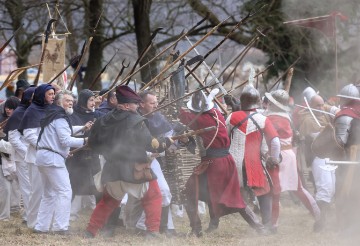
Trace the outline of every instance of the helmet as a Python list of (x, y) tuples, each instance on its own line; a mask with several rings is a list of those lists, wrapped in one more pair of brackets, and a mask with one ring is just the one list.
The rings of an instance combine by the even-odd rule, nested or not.
[(348, 98), (350, 97), (359, 98), (360, 95), (359, 91), (355, 85), (351, 84), (347, 85), (342, 88), (337, 96), (339, 97)]
[(258, 91), (251, 85), (246, 85), (243, 90), (240, 96), (240, 102), (241, 110), (249, 110), (253, 109), (260, 108), (261, 101), (260, 100), (260, 95)]
[(218, 92), (219, 94), (219, 89), (217, 88), (215, 89), (213, 89), (209, 94), (209, 96), (206, 96), (203, 91), (199, 91), (193, 94), (189, 101), (187, 103), (187, 107), (191, 110), (195, 112), (205, 112), (213, 108), (214, 106), (213, 100)]
[(303, 98), (306, 97), (306, 99), (309, 103), (310, 102), (312, 97), (318, 94), (316, 92), (313, 88), (310, 87), (307, 87), (307, 89), (306, 87), (302, 93), (302, 96)]
[(273, 91), (270, 93), (265, 93), (265, 95), (273, 105), (274, 105), (278, 108), (285, 111), (290, 111), (290, 109), (288, 106), (289, 100), (289, 96), (288, 92), (282, 89), (277, 90)]

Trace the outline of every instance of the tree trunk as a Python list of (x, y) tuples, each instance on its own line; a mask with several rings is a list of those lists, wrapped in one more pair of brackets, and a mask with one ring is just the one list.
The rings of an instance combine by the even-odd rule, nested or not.
[[(150, 20), (149, 18), (152, 0), (132, 0), (134, 15), (135, 30), (137, 43), (138, 54), (139, 56), (146, 47), (150, 41), (151, 34), (150, 25)], [(141, 74), (142, 82), (146, 83), (150, 81), (150, 80), (157, 75), (157, 70), (156, 61), (147, 66), (141, 70)], [(150, 50), (140, 62), (140, 67), (146, 63), (156, 55), (156, 49), (152, 46)]]
[[(14, 38), (16, 51), (15, 52), (17, 56), (16, 63), (18, 68), (23, 67), (28, 65), (28, 58), (30, 54), (31, 50), (33, 44), (28, 42), (22, 26), (24, 15), (24, 8), (23, 4), (21, 0), (14, 0), (10, 1), (5, 1), (5, 5), (10, 16), (12, 22), (12, 26), (13, 30), (17, 30), (20, 26), (22, 28)], [(25, 72), (19, 75), (19, 79), (23, 79), (27, 80), (27, 73)]]
[[(89, 87), (93, 80), (102, 69), (102, 62), (104, 46), (103, 45), (103, 27), (101, 23), (101, 19), (99, 19), (103, 7), (103, 0), (90, 0), (89, 4), (85, 7), (85, 11), (88, 11), (88, 26), (91, 28), (88, 31), (89, 36), (93, 35), (93, 39), (89, 49), (89, 53), (88, 57), (89, 57), (86, 68), (86, 72), (83, 83), (80, 89), (83, 88), (89, 88)], [(95, 90), (101, 90), (101, 77), (92, 89)], [(93, 31), (98, 21), (99, 20), (99, 22), (94, 35)]]

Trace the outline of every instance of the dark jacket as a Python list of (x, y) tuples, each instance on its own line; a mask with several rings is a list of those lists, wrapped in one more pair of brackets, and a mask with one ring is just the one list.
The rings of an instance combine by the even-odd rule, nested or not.
[[(96, 186), (95, 188), (93, 176), (101, 170), (99, 155), (91, 150), (81, 150), (66, 160), (66, 164), (69, 174), (69, 176), (74, 196), (75, 195), (92, 195), (97, 193)], [(79, 99), (77, 104), (74, 108), (74, 113), (70, 117), (70, 121), (73, 126), (81, 126), (90, 121), (96, 120), (100, 116), (97, 113), (87, 110), (86, 109), (87, 102), (90, 97), (93, 96), (92, 92), (86, 93), (89, 90), (83, 90), (79, 95)], [(83, 138), (88, 136), (88, 132), (83, 135), (78, 136), (74, 136)]]
[[(105, 183), (121, 180), (126, 182), (135, 183), (142, 183), (148, 181), (144, 179), (136, 180), (133, 175), (134, 173), (134, 168), (136, 163), (149, 163), (146, 153), (146, 151), (156, 152), (157, 151), (163, 151), (165, 140), (166, 139), (158, 140), (161, 147), (156, 150), (152, 148), (151, 143), (154, 139), (151, 135), (145, 123), (145, 118), (136, 113), (132, 112), (114, 109), (106, 115), (95, 122), (90, 133), (88, 144), (94, 151), (103, 155), (106, 161), (102, 175), (102, 182)], [(152, 173), (153, 179), (157, 178), (154, 173)]]

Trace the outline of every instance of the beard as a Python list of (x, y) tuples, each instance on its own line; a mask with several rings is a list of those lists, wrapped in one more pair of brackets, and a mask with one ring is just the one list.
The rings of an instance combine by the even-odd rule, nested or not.
[(66, 114), (68, 115), (72, 115), (73, 113), (73, 108), (68, 108), (66, 109), (65, 110)]

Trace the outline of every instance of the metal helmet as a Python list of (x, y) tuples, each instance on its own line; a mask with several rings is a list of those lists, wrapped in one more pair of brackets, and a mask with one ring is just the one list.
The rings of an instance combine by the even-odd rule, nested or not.
[(302, 96), (303, 98), (306, 97), (307, 101), (310, 102), (312, 97), (318, 94), (316, 92), (313, 88), (309, 87), (307, 87), (307, 89), (306, 87), (302, 93)]
[[(289, 96), (288, 92), (282, 89), (278, 89), (278, 90), (273, 91), (270, 93), (265, 93), (265, 95), (269, 100), (271, 103), (269, 107), (271, 107), (274, 111), (278, 111), (278, 108), (282, 110), (286, 111), (290, 111), (290, 108), (288, 107), (289, 101)], [(273, 106), (274, 104), (277, 108), (273, 108), (272, 104)]]
[(260, 94), (257, 89), (253, 88), (255, 87), (251, 85), (246, 85), (243, 90), (240, 96), (240, 102), (241, 110), (248, 110), (260, 108), (261, 106)]
[(342, 88), (337, 96), (346, 98), (351, 97), (359, 98), (360, 96), (359, 90), (358, 89), (355, 85), (351, 84), (347, 85)]

